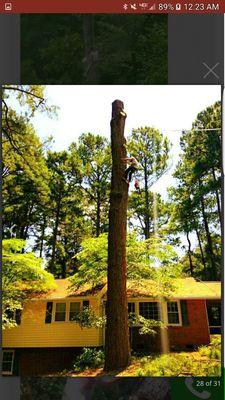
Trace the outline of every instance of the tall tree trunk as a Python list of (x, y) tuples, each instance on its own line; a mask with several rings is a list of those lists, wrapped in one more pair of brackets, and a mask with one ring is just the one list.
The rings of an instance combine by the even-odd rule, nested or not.
[(40, 246), (40, 250), (39, 254), (40, 258), (42, 258), (44, 245), (44, 240), (46, 225), (46, 217), (44, 214), (43, 218), (43, 222), (41, 231)]
[(31, 204), (27, 206), (27, 210), (26, 215), (24, 219), (24, 223), (22, 227), (21, 228), (21, 238), (24, 240), (26, 240), (28, 235), (28, 231), (30, 227), (30, 219), (33, 209), (34, 205), (33, 201)]
[(195, 226), (195, 230), (198, 241), (201, 254), (202, 262), (204, 267), (205, 273), (207, 269), (206, 266), (206, 262), (203, 249), (202, 247), (202, 243), (200, 234), (196, 226), (196, 223)]
[[(220, 200), (219, 193), (217, 189), (215, 189), (217, 203), (217, 207), (220, 223), (221, 228), (222, 226), (222, 222), (221, 209)], [(217, 181), (216, 178), (215, 170), (213, 166), (212, 171), (213, 177), (215, 182)]]
[(97, 84), (99, 80), (99, 76), (98, 78), (99, 73), (98, 62), (99, 62), (98, 51), (95, 46), (94, 27), (94, 15), (90, 14), (84, 14), (83, 17), (83, 31), (84, 35), (85, 53), (84, 63), (86, 79), (87, 79), (87, 83), (93, 84)]
[(98, 188), (97, 195), (97, 200), (96, 217), (96, 236), (98, 237), (100, 235), (101, 231), (101, 205), (100, 192)]
[(108, 284), (106, 310), (107, 319), (105, 341), (105, 371), (112, 371), (127, 367), (130, 362), (130, 348), (129, 339), (128, 316), (126, 285), (126, 241), (127, 219), (128, 193), (128, 186), (124, 179), (125, 173), (125, 166), (121, 159), (126, 157), (126, 141), (124, 135), (125, 117), (122, 113), (123, 108), (123, 104), (120, 100), (115, 100), (112, 105), (111, 136), (112, 166), (112, 172), (110, 198), (109, 221), (108, 248)]
[(193, 270), (194, 270), (193, 266), (192, 255), (191, 246), (191, 242), (189, 237), (189, 233), (187, 230), (186, 235), (186, 236), (188, 243), (188, 254), (190, 269), (191, 274), (193, 277)]
[(147, 161), (145, 158), (144, 175), (145, 195), (145, 219), (144, 217), (145, 223), (145, 230), (144, 235), (145, 233), (145, 239), (149, 239), (150, 235), (150, 224), (149, 207), (149, 196), (148, 185), (147, 168)]
[(216, 273), (215, 256), (214, 256), (212, 240), (210, 232), (206, 214), (205, 209), (204, 196), (201, 196), (200, 198), (202, 213), (203, 219), (206, 235), (208, 248), (210, 261), (211, 266), (210, 275), (210, 279), (215, 279), (216, 281)]
[(55, 263), (56, 253), (57, 236), (58, 232), (59, 223), (59, 219), (61, 207), (61, 198), (59, 198), (58, 201), (56, 211), (55, 225), (53, 231), (53, 237), (52, 250), (52, 254), (50, 262), (50, 269), (49, 267), (51, 273), (54, 274)]

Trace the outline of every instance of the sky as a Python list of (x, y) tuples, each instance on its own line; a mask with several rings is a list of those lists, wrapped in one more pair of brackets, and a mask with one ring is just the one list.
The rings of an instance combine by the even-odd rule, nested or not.
[(144, 85), (136, 86), (132, 85), (90, 86), (79, 85), (73, 86), (56, 86), (46, 86), (45, 96), (50, 104), (58, 106), (58, 117), (51, 119), (42, 113), (36, 113), (32, 121), (38, 135), (42, 138), (52, 135), (54, 139), (53, 149), (57, 151), (65, 149), (83, 133), (89, 132), (102, 135), (110, 139), (111, 104), (116, 99), (123, 100), (127, 117), (125, 127), (125, 137), (129, 135), (133, 128), (144, 126), (155, 127), (168, 137), (172, 144), (171, 159), (170, 163), (171, 167), (168, 171), (152, 188), (166, 198), (167, 187), (174, 185), (172, 173), (179, 158), (180, 149), (179, 141), (182, 130), (189, 130), (198, 113), (216, 101), (220, 100), (220, 86), (204, 85), (186, 86), (177, 85), (155, 86)]

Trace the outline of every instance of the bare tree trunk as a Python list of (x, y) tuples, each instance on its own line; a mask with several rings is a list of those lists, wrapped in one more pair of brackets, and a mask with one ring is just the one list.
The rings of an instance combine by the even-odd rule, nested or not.
[(211, 266), (210, 277), (211, 280), (215, 279), (216, 281), (216, 273), (215, 258), (213, 250), (213, 247), (211, 235), (209, 229), (209, 227), (206, 214), (205, 209), (204, 197), (202, 195), (200, 199), (201, 204), (203, 220), (206, 234), (208, 249)]
[(41, 230), (40, 246), (40, 248), (39, 257), (42, 258), (44, 246), (44, 240), (46, 225), (46, 217), (44, 214), (43, 218), (43, 222)]
[(105, 371), (112, 371), (127, 367), (130, 362), (130, 349), (129, 338), (128, 315), (126, 288), (126, 241), (127, 219), (128, 193), (128, 186), (124, 179), (125, 173), (125, 166), (122, 160), (126, 155), (126, 141), (124, 135), (125, 117), (122, 113), (123, 108), (123, 104), (120, 100), (115, 100), (112, 105), (111, 136), (112, 162), (112, 173), (110, 198), (109, 221), (108, 250), (108, 285), (106, 309), (107, 320), (105, 342)]
[(101, 231), (101, 205), (100, 192), (98, 188), (97, 195), (97, 199), (96, 216), (96, 236), (98, 237), (100, 235)]
[(204, 256), (204, 252), (202, 247), (202, 243), (200, 234), (196, 226), (195, 225), (195, 229), (196, 235), (198, 239), (199, 246), (201, 254), (202, 261), (204, 268), (205, 272), (206, 270), (206, 261)]
[[(217, 208), (220, 222), (220, 226), (222, 226), (222, 222), (221, 211), (220, 199), (219, 194), (217, 189), (215, 189), (217, 204)], [(213, 166), (212, 171), (213, 177), (216, 183), (216, 176), (214, 167)]]
[(51, 273), (54, 274), (55, 263), (56, 253), (57, 238), (59, 223), (59, 219), (61, 207), (61, 198), (59, 198), (58, 201), (56, 211), (56, 216), (55, 223), (53, 231), (53, 237), (52, 250), (52, 254), (51, 259), (49, 265), (50, 269), (49, 267)]
[(194, 268), (193, 267), (192, 255), (191, 246), (191, 242), (189, 236), (189, 232), (186, 232), (186, 236), (188, 243), (188, 254), (190, 269), (191, 274), (193, 277), (193, 272)]
[(145, 233), (145, 239), (149, 239), (150, 235), (150, 228), (149, 203), (149, 195), (148, 186), (147, 169), (147, 160), (145, 159), (144, 175), (145, 189), (145, 218), (144, 216), (145, 224), (145, 230), (144, 235)]

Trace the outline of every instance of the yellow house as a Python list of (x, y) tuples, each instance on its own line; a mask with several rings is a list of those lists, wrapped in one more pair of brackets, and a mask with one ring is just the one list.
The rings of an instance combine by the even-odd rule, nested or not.
[[(101, 285), (97, 288), (93, 289), (87, 286), (75, 291), (70, 292), (68, 279), (56, 280), (57, 288), (53, 291), (43, 295), (38, 295), (25, 301), (21, 317), (16, 327), (3, 331), (3, 373), (8, 375), (12, 374), (25, 375), (43, 375), (61, 371), (65, 369), (71, 369), (73, 360), (83, 347), (95, 347), (100, 348), (104, 346), (104, 328), (81, 328), (79, 324), (74, 322), (74, 315), (85, 307), (91, 307), (97, 316), (103, 316), (105, 303), (107, 299), (106, 285)], [(192, 278), (178, 279), (172, 298), (166, 299), (159, 297), (156, 283), (145, 279), (140, 283), (130, 281), (127, 285), (128, 311), (149, 319), (162, 320), (167, 327), (166, 333), (169, 349), (182, 348), (192, 348), (198, 345), (209, 343), (211, 333), (219, 333), (221, 328), (220, 315), (220, 295), (221, 286), (220, 282), (197, 282)], [(145, 350), (152, 351), (160, 350), (162, 335), (156, 335), (156, 339), (148, 335), (140, 335), (138, 327), (130, 329), (131, 346), (134, 350), (141, 351)]]

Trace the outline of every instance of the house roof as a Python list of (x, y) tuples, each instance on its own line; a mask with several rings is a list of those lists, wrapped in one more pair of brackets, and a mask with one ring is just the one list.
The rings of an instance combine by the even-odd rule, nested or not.
[(150, 297), (155, 297), (162, 296), (162, 292), (165, 292), (165, 297), (167, 297), (167, 291), (168, 293), (168, 297), (172, 297), (176, 298), (185, 299), (189, 298), (192, 299), (202, 298), (207, 299), (221, 299), (221, 282), (197, 281), (193, 278), (183, 278), (174, 280), (171, 288), (163, 288), (159, 281), (158, 285), (155, 281), (143, 280), (138, 282), (132, 281), (128, 282), (127, 287), (127, 292), (128, 296), (133, 297), (143, 296)]
[(97, 286), (93, 288), (90, 284), (86, 284), (76, 290), (75, 289), (71, 289), (71, 282), (67, 279), (55, 279), (56, 287), (56, 288), (51, 290), (51, 291), (44, 293), (38, 293), (34, 295), (32, 295), (32, 299), (46, 299), (50, 300), (57, 299), (62, 299), (72, 297), (98, 296), (100, 294), (101, 290), (105, 285), (105, 283), (100, 284)]
[[(186, 299), (190, 298), (191, 299), (221, 299), (221, 282), (197, 281), (193, 278), (184, 278), (182, 279), (174, 279), (172, 288), (169, 291), (164, 288), (163, 293), (169, 293), (168, 297)], [(68, 279), (57, 279), (55, 280), (57, 287), (50, 292), (37, 295), (34, 297), (36, 298), (52, 300), (61, 299), (72, 297), (82, 297), (91, 296), (106, 297), (106, 292), (107, 290), (106, 283), (103, 283), (94, 288), (89, 284), (87, 284), (76, 290), (70, 288), (71, 284)], [(155, 281), (144, 279), (142, 280), (131, 280), (127, 282), (127, 297), (157, 297), (162, 296), (162, 289), (161, 285)]]

